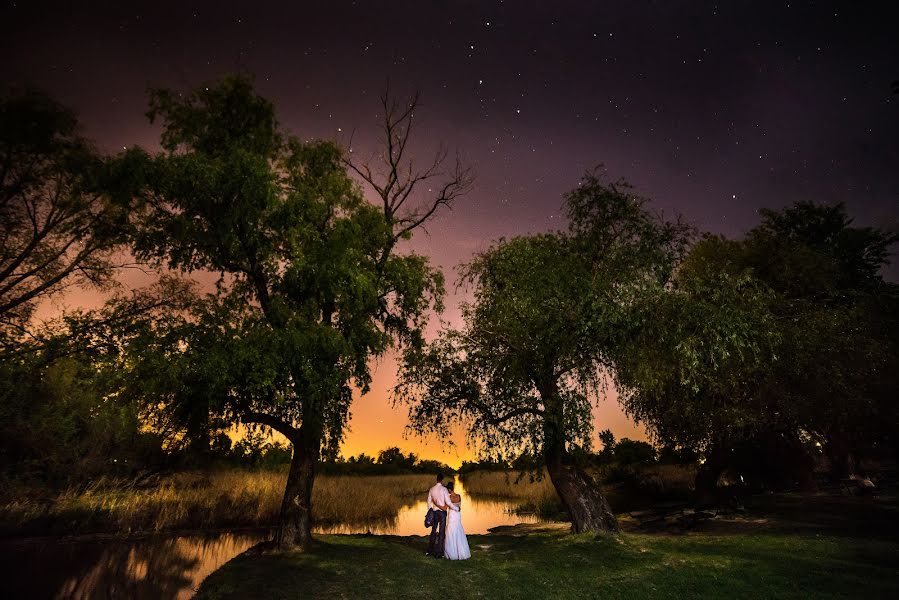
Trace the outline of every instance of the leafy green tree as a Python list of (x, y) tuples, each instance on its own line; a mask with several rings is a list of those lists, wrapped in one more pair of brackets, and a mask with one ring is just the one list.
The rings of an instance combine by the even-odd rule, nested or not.
[(830, 206), (801, 202), (779, 211), (762, 210), (762, 223), (752, 231), (741, 246), (739, 259), (771, 287), (777, 297), (773, 307), (781, 333), (779, 355), (764, 390), (770, 404), (793, 426), (823, 438), (836, 477), (847, 477), (854, 469), (852, 450), (862, 445), (895, 438), (899, 428), (899, 415), (894, 396), (899, 382), (895, 367), (899, 362), (899, 317), (899, 286), (884, 281), (881, 268), (888, 263), (890, 249), (899, 239), (898, 235), (874, 228), (854, 226), (842, 203)]
[(0, 472), (10, 478), (53, 485), (78, 484), (98, 475), (127, 475), (162, 458), (162, 435), (144, 430), (141, 405), (122, 391), (124, 348), (131, 338), (154, 323), (165, 320), (190, 294), (181, 283), (165, 278), (150, 288), (114, 295), (101, 307), (96, 310), (71, 312), (36, 329), (0, 360)]
[(623, 438), (614, 446), (614, 456), (617, 463), (622, 466), (630, 466), (650, 464), (656, 462), (657, 458), (657, 453), (655, 449), (651, 444), (641, 441), (631, 440), (627, 438)]
[(417, 461), (417, 456), (413, 453), (406, 455), (397, 447), (390, 447), (379, 452), (377, 459), (379, 465), (389, 466), (398, 470), (411, 470), (415, 465)]
[[(375, 189), (382, 201), (380, 206), (367, 202), (350, 175), (342, 149), (328, 142), (302, 142), (279, 127), (272, 104), (255, 93), (247, 79), (230, 77), (183, 96), (167, 90), (152, 90), (149, 117), (162, 123), (162, 154), (154, 158), (136, 250), (139, 256), (184, 271), (204, 270), (221, 273), (218, 288), (182, 327), (159, 333), (158, 353), (170, 367), (154, 369), (144, 395), (150, 399), (159, 390), (164, 413), (211, 415), (222, 422), (271, 427), (289, 439), (293, 453), (275, 539), (277, 546), (307, 548), (311, 539), (312, 493), (317, 464), (323, 454), (335, 456), (348, 419), (353, 384), (365, 392), (370, 382), (370, 358), (382, 355), (392, 345), (418, 345), (428, 308), (439, 304), (443, 289), (442, 275), (430, 267), (425, 257), (396, 249), (439, 209), (469, 188), (468, 172), (458, 167), (424, 206), (415, 204), (416, 184), (440, 174), (437, 166), (421, 175), (408, 167), (405, 153), (414, 105), (399, 109), (384, 98), (388, 144), (386, 181)], [(364, 165), (353, 167), (377, 185), (377, 171)]]
[[(652, 331), (659, 353), (645, 353), (646, 344), (637, 344), (631, 363), (651, 372), (649, 376), (632, 366), (634, 394), (625, 397), (625, 407), (646, 425), (659, 443), (699, 451), (705, 459), (695, 485), (700, 501), (712, 501), (719, 472), (741, 459), (746, 469), (764, 461), (762, 479), (813, 486), (806, 439), (825, 441), (840, 477), (851, 469), (847, 456), (852, 443), (867, 438), (894, 439), (897, 421), (895, 403), (885, 390), (896, 387), (896, 286), (883, 281), (880, 272), (896, 236), (875, 229), (853, 227), (842, 205), (828, 206), (800, 203), (780, 211), (761, 210), (763, 222), (739, 242), (711, 235), (695, 246), (679, 270), (675, 283), (677, 294), (687, 295), (696, 308), (711, 299), (702, 312), (710, 315), (718, 305), (745, 316), (734, 321), (757, 331), (756, 343), (740, 353), (714, 357), (716, 378), (684, 386), (672, 344), (706, 343), (713, 332), (697, 327), (692, 338), (679, 334), (671, 338)], [(740, 296), (716, 300), (721, 281), (739, 282)], [(675, 327), (700, 323), (702, 319), (684, 317)]]
[(116, 253), (127, 240), (130, 194), (139, 175), (140, 154), (129, 151), (117, 157), (104, 157), (79, 133), (76, 114), (37, 89), (17, 92), (7, 91), (0, 94), (0, 350), (13, 351), (18, 340), (28, 336), (30, 319), (37, 302), (74, 286), (105, 287), (111, 285), (116, 267), (122, 264)]
[(555, 488), (571, 516), (573, 531), (617, 531), (617, 522), (599, 488), (571, 457), (578, 448), (590, 448), (592, 427), (591, 400), (600, 396), (607, 385), (618, 380), (617, 362), (650, 318), (691, 238), (691, 228), (659, 218), (623, 183), (606, 184), (594, 174), (588, 174), (579, 187), (564, 198), (570, 223), (568, 231), (504, 239), (476, 257), (463, 271), (464, 280), (474, 287), (474, 302), (462, 306), (464, 325), (459, 331), (445, 330), (424, 353), (409, 353), (396, 396), (410, 403), (411, 426), (419, 432), (447, 435), (453, 422), (465, 422), (471, 439), (485, 456), (513, 458), (527, 450), (542, 458)]
[(603, 445), (603, 450), (611, 453), (614, 451), (616, 444), (615, 435), (609, 430), (607, 429), (600, 432), (598, 436), (600, 441)]

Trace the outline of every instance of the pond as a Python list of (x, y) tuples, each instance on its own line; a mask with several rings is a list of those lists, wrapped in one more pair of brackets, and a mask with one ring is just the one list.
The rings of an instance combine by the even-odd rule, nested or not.
[[(269, 532), (253, 531), (176, 536), (160, 535), (129, 539), (20, 540), (0, 543), (0, 561), (6, 573), (4, 598), (67, 598), (82, 599), (105, 598), (151, 599), (190, 598), (203, 579), (233, 557), (269, 537)], [(467, 534), (484, 534), (491, 527), (538, 521), (535, 515), (515, 515), (510, 502), (472, 499), (467, 496), (462, 482), (456, 478), (456, 491), (463, 496), (462, 519)], [(321, 533), (368, 533), (390, 535), (425, 535), (428, 531), (422, 526), (427, 503), (422, 500), (398, 509), (397, 517), (379, 522), (354, 525), (337, 525), (317, 529)]]

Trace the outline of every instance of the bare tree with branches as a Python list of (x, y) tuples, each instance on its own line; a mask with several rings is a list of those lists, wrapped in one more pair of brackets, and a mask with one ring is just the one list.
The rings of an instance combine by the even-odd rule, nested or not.
[[(447, 147), (441, 143), (430, 163), (423, 169), (418, 169), (413, 158), (408, 154), (408, 144), (412, 135), (415, 113), (420, 106), (420, 96), (417, 92), (403, 103), (390, 94), (389, 81), (385, 92), (380, 99), (383, 111), (383, 120), (380, 127), (383, 145), (373, 159), (363, 162), (357, 162), (347, 158), (345, 164), (362, 179), (381, 200), (385, 220), (393, 225), (394, 236), (391, 244), (384, 249), (388, 254), (395, 243), (411, 235), (413, 231), (424, 226), (441, 207), (452, 208), (455, 200), (471, 191), (475, 175), (472, 168), (464, 164), (457, 152), (452, 168), (446, 168), (448, 153)], [(438, 182), (432, 197), (411, 209), (408, 204), (419, 185), (432, 181)]]

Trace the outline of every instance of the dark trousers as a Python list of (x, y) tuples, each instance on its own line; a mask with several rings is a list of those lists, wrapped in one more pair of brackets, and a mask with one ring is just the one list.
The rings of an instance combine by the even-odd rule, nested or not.
[(447, 515), (446, 511), (435, 510), (433, 514), (433, 522), (429, 539), (428, 548), (428, 553), (438, 558), (443, 557), (444, 553), (446, 521)]

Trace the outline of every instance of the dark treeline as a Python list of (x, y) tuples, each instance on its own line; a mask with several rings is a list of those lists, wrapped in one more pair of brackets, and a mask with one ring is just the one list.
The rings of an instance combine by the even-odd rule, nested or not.
[[(291, 451), (288, 445), (277, 441), (273, 441), (263, 434), (249, 434), (234, 442), (225, 433), (220, 433), (213, 439), (208, 451), (201, 456), (205, 466), (229, 466), (245, 468), (283, 469), (291, 463)], [(399, 447), (390, 447), (382, 450), (373, 456), (363, 453), (345, 458), (341, 455), (323, 460), (320, 466), (320, 472), (335, 475), (355, 475), (434, 474), (439, 473), (450, 474), (455, 471), (446, 464), (433, 460), (423, 459), (411, 452), (405, 454)], [(186, 455), (183, 461), (189, 465), (191, 457)]]
[[(574, 457), (581, 466), (595, 470), (613, 467), (626, 470), (656, 464), (694, 464), (698, 456), (694, 452), (675, 449), (671, 446), (658, 449), (649, 443), (625, 438), (617, 441), (610, 430), (602, 430), (598, 436), (603, 446), (597, 453), (578, 448)], [(527, 451), (510, 460), (506, 460), (502, 458), (471, 461), (463, 461), (458, 471), (462, 475), (480, 471), (513, 471), (521, 473), (536, 472), (545, 467), (540, 457)]]
[[(483, 458), (460, 469), (546, 469), (577, 531), (615, 531), (618, 525), (589, 467), (698, 462), (697, 500), (715, 502), (720, 475), (730, 469), (762, 488), (815, 487), (814, 465), (827, 460), (832, 481), (858, 475), (860, 457), (894, 457), (899, 449), (899, 288), (881, 276), (898, 235), (853, 223), (844, 206), (800, 202), (779, 210), (761, 209), (759, 224), (738, 240), (712, 235), (658, 216), (630, 187), (592, 171), (564, 200), (569, 229), (500, 240), (462, 267), (462, 282), (475, 292), (458, 331), (444, 329), (433, 342), (423, 339), (428, 314), (442, 309), (443, 275), (425, 257), (405, 251), (402, 243), (472, 186), (472, 175), (462, 164), (446, 165), (443, 150), (417, 172), (403, 155), (417, 104), (383, 97), (384, 165), (355, 164), (334, 142), (306, 141), (279, 126), (274, 107), (243, 78), (230, 77), (188, 93), (151, 89), (148, 116), (161, 125), (160, 153), (134, 148), (113, 156), (103, 154), (81, 135), (75, 113), (35, 90), (5, 90), (0, 98), (0, 488), (11, 494), (22, 486), (76, 486), (103, 475), (130, 477), (148, 468), (227, 463), (266, 467), (286, 465), (289, 473), (275, 541), (282, 547), (309, 546), (312, 484), (317, 473), (397, 473), (447, 471), (447, 466), (390, 448), (376, 456), (339, 457), (354, 388), (368, 391), (371, 360), (394, 348), (403, 358), (396, 400), (408, 404), (413, 431), (446, 435), (461, 423)], [(594, 452), (592, 405), (612, 382), (629, 414), (648, 428), (653, 445), (600, 434), (603, 450)], [(34, 319), (38, 304), (77, 289), (101, 291), (109, 299), (97, 309), (70, 311), (47, 323)], [(145, 289), (123, 290), (116, 277), (130, 267), (169, 273)], [(184, 276), (197, 270), (221, 275), (213, 291), (200, 291)], [(243, 426), (250, 435), (233, 445), (225, 432)], [(285, 436), (285, 446), (266, 441), (271, 429)], [(378, 202), (364, 200), (363, 185)]]

